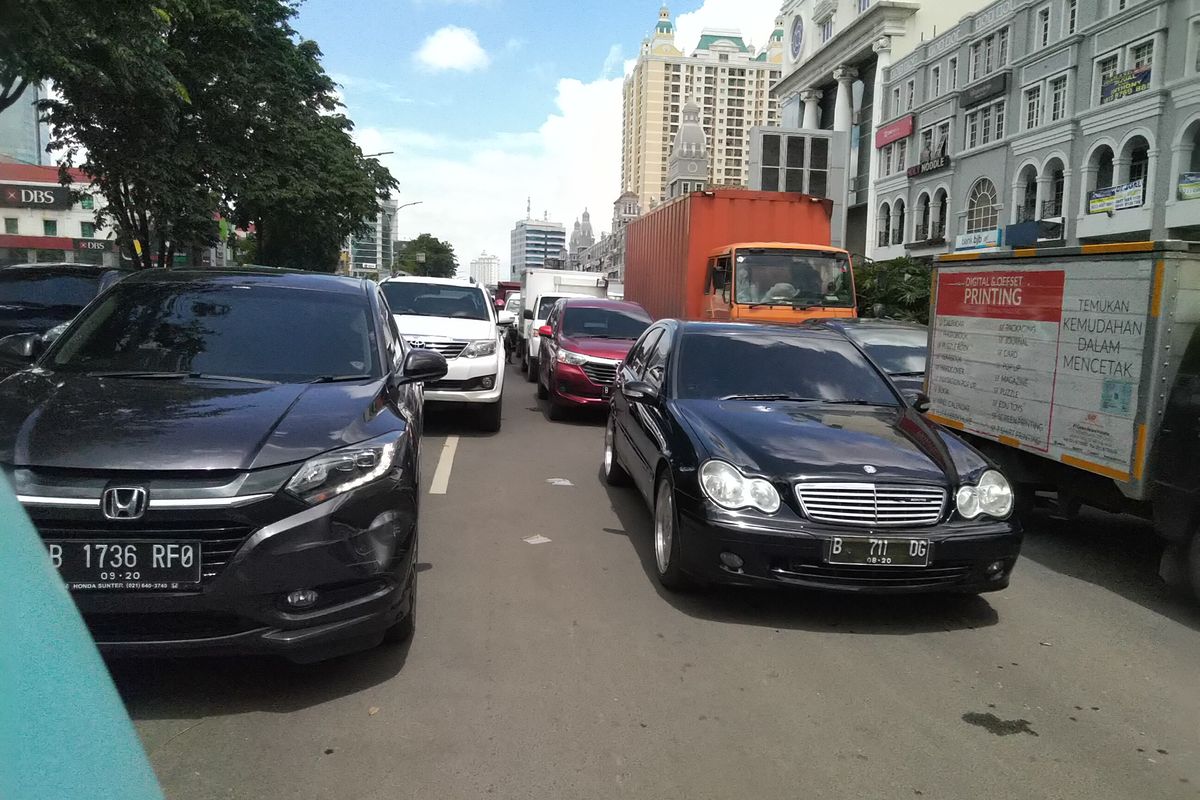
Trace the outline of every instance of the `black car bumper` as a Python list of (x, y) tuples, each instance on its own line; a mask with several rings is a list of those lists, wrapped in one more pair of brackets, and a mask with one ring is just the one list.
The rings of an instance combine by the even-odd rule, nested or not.
[[(707, 503), (681, 500), (679, 518), (683, 570), (703, 582), (753, 586), (792, 586), (862, 593), (987, 592), (1006, 588), (1023, 539), (1019, 523), (1013, 520), (972, 523), (960, 522), (908, 529), (867, 529), (814, 524), (806, 520), (755, 518), (723, 512)], [(930, 550), (929, 564), (921, 567), (832, 565), (826, 560), (833, 537), (872, 536), (928, 538)], [(738, 570), (722, 562), (721, 553), (734, 554), (743, 562)]]
[[(73, 590), (73, 596), (101, 652), (113, 656), (168, 656), (272, 653), (300, 662), (320, 660), (378, 645), (390, 627), (404, 619), (413, 609), (417, 550), (415, 491), (384, 480), (310, 508), (280, 495), (234, 512), (218, 524), (196, 518), (204, 512), (147, 513), (136, 529), (104, 530), (108, 538), (200, 539), (204, 579), (196, 589), (175, 592), (95, 589)], [(45, 538), (103, 538), (92, 520), (63, 519), (64, 513), (30, 509), (31, 515)], [(287, 605), (287, 595), (302, 588), (317, 591), (317, 602), (303, 610)], [(224, 538), (208, 535), (216, 529)]]

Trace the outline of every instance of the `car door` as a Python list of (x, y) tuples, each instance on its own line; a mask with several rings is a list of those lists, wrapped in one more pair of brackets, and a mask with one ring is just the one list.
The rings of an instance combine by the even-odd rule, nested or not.
[[(379, 321), (384, 341), (386, 357), (388, 362), (386, 366), (391, 378), (398, 377), (402, 373), (404, 360), (410, 347), (399, 332), (396, 322), (384, 296), (380, 292), (378, 301), (381, 312)], [(413, 428), (419, 435), (423, 425), (423, 383), (417, 382), (398, 386), (389, 378), (389, 385), (394, 387), (392, 397), (399, 413)]]
[(654, 470), (661, 456), (669, 454), (666, 436), (665, 406), (669, 360), (673, 339), (673, 329), (665, 325), (663, 332), (647, 350), (640, 379), (653, 390), (655, 396), (640, 400), (630, 401), (631, 406), (630, 419), (634, 422), (630, 427), (631, 444), (639, 451), (641, 461), (645, 466), (643, 491), (648, 500), (654, 496)]
[(648, 488), (653, 482), (653, 464), (647, 457), (647, 443), (641, 418), (643, 414), (643, 402), (629, 398), (622, 389), (626, 384), (644, 379), (648, 360), (665, 332), (662, 325), (649, 327), (632, 349), (622, 365), (618, 375), (618, 385), (613, 395), (614, 431), (615, 445), (622, 454), (622, 463), (630, 474), (635, 484), (645, 495), (650, 496)]
[(541, 337), (539, 348), (539, 368), (545, 385), (549, 387), (552, 379), (558, 348), (558, 332), (564, 312), (562, 301), (558, 301), (551, 309), (544, 324), (553, 330), (552, 336)]

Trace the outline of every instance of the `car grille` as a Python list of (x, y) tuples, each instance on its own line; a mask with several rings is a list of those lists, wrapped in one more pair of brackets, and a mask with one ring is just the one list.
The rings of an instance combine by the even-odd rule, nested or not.
[(783, 578), (790, 578), (834, 587), (887, 588), (923, 588), (958, 584), (969, 576), (971, 569), (970, 565), (947, 565), (924, 567), (898, 567), (840, 566), (792, 561), (772, 563), (772, 571)]
[(930, 525), (939, 522), (946, 502), (947, 492), (942, 487), (923, 485), (884, 485), (869, 483), (800, 483), (795, 485), (795, 492), (805, 514), (812, 520), (858, 526), (901, 526)]
[(415, 338), (408, 339), (410, 345), (416, 348), (432, 350), (440, 354), (448, 360), (458, 358), (469, 343), (465, 341), (428, 341), (413, 337)]
[(91, 539), (95, 540), (116, 539), (170, 539), (201, 541), (201, 575), (204, 582), (210, 581), (219, 575), (235, 553), (249, 537), (252, 532), (251, 527), (217, 523), (198, 525), (194, 523), (178, 526), (163, 524), (150, 527), (107, 526), (102, 523), (61, 521), (47, 522), (36, 521), (36, 525), (42, 537), (48, 539)]
[(617, 370), (617, 364), (593, 362), (586, 362), (582, 365), (582, 369), (590, 381), (598, 385), (610, 385), (615, 381)]

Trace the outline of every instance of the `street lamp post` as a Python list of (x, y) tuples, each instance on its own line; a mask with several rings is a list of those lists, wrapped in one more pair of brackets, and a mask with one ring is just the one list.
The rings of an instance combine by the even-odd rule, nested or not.
[[(402, 209), (424, 203), (421, 201), (411, 201), (411, 202), (400, 205), (395, 209), (397, 213)], [(392, 278), (396, 276), (395, 257), (393, 254), (393, 263), (389, 266)], [(418, 256), (418, 261), (424, 262), (424, 253), (420, 253)]]

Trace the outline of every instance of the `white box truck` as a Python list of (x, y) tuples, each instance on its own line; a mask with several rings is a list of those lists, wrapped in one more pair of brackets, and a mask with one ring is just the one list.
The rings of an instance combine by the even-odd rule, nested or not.
[(1137, 242), (945, 255), (935, 264), (926, 388), (931, 418), (958, 431), (993, 458), (1018, 487), (1019, 508), (1030, 509), (1037, 492), (1055, 492), (1061, 512), (1072, 515), (1081, 505), (1147, 516), (1166, 545), (1160, 573), (1171, 583), (1188, 586), (1200, 597), (1200, 351), (1200, 243)]
[(602, 274), (595, 272), (530, 268), (521, 275), (521, 292), (524, 308), (518, 326), (519, 340), (517, 350), (519, 354), (521, 367), (529, 381), (534, 381), (537, 375), (538, 341), (537, 331), (544, 324), (550, 310), (558, 299), (572, 296), (605, 297), (608, 282)]

